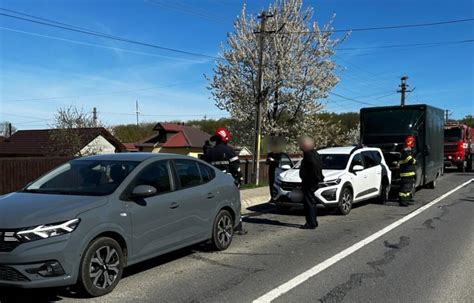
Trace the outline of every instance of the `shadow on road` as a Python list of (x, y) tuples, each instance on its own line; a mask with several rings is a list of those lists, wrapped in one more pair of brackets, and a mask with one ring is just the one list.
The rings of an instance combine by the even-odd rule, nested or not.
[[(86, 300), (89, 299), (73, 287), (54, 288), (34, 289), (4, 288), (0, 288), (0, 303), (36, 303), (59, 302), (66, 298), (82, 299)], [(196, 251), (203, 251), (207, 250), (207, 246), (203, 244), (200, 244), (189, 247), (161, 256), (127, 267), (123, 274), (122, 279), (126, 279), (126, 278), (162, 265), (192, 254)]]

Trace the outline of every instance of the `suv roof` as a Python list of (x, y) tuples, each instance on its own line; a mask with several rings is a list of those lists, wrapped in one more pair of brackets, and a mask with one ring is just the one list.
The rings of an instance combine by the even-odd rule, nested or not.
[(352, 146), (336, 147), (326, 148), (319, 150), (318, 151), (319, 154), (350, 154), (357, 150), (378, 150), (378, 148), (368, 147), (362, 147), (356, 146), (350, 145)]

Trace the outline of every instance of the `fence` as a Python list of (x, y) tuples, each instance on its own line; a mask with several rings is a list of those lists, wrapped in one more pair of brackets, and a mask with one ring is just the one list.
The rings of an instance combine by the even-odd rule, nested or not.
[(52, 169), (70, 160), (72, 158), (64, 157), (28, 157), (22, 158), (15, 157), (11, 158), (0, 158), (0, 195), (18, 190), (22, 188), (27, 184)]
[[(11, 158), (0, 158), (0, 195), (18, 190), (22, 188), (30, 182), (36, 179), (50, 170), (72, 159), (68, 157), (31, 157), (25, 158), (13, 157)], [(244, 184), (252, 183), (252, 162), (250, 157), (241, 159), (240, 163)], [(265, 162), (265, 160), (260, 160), (259, 183), (264, 184), (268, 182), (268, 166)]]

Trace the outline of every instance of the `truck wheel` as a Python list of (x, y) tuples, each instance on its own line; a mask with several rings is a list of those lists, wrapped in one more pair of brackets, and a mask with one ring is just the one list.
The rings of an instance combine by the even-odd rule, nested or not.
[(426, 186), (427, 188), (431, 189), (435, 189), (437, 184), (437, 180), (438, 176), (436, 176), (434, 181), (433, 179), (433, 181), (428, 183)]
[(347, 215), (350, 213), (352, 206), (353, 200), (353, 196), (352, 192), (350, 188), (346, 186), (344, 186), (342, 190), (339, 198), (339, 202), (338, 213), (341, 215)]

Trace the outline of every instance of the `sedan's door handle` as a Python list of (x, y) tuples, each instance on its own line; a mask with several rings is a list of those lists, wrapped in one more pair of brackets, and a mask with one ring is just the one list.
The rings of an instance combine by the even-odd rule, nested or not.
[(207, 198), (210, 199), (214, 198), (216, 196), (214, 194), (210, 192), (210, 193), (207, 194)]
[(170, 208), (172, 209), (175, 209), (179, 207), (179, 204), (176, 202), (174, 202), (170, 204)]

